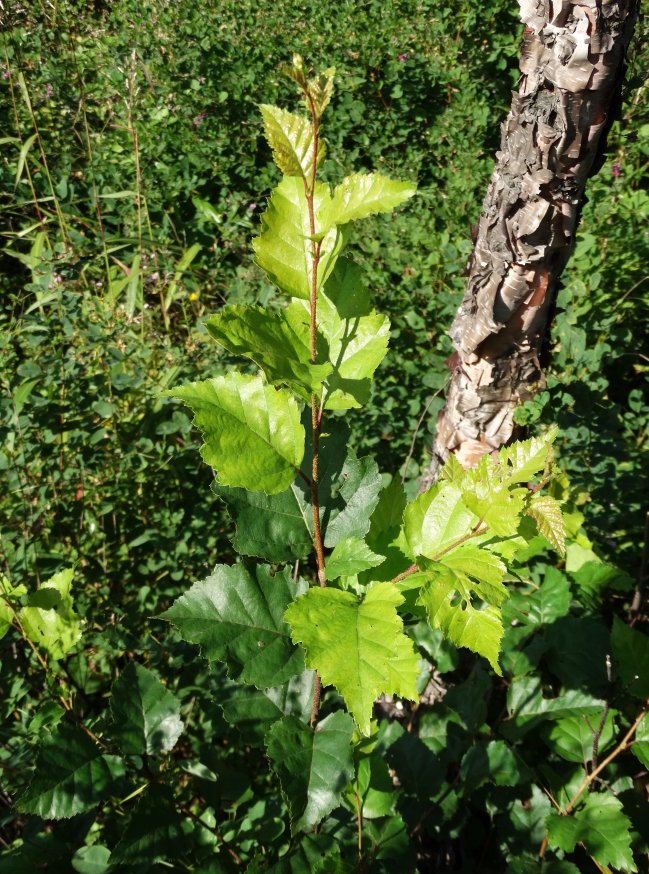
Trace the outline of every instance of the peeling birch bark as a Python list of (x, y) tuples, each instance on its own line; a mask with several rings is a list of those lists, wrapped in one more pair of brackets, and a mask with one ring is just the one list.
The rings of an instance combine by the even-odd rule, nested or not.
[(464, 467), (473, 466), (485, 452), (495, 451), (516, 437), (513, 415), (516, 407), (544, 387), (540, 358), (549, 327), (560, 276), (568, 260), (584, 200), (585, 182), (601, 166), (606, 134), (619, 106), (625, 55), (638, 13), (638, 0), (518, 0), (525, 28), (520, 61), (521, 79), (518, 93), (513, 93), (510, 113), (502, 128), (501, 148), (478, 226), (475, 247), (468, 266), (468, 280), (465, 296), (449, 332), (456, 350), (447, 363), (451, 374), (445, 409), (439, 414), (432, 463), (422, 479), (422, 488), (427, 488), (450, 453), (454, 453)]

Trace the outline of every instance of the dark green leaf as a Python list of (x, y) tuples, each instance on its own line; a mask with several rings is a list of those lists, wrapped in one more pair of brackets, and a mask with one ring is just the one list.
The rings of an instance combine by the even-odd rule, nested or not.
[(611, 634), (611, 644), (613, 652), (614, 667), (625, 686), (627, 692), (637, 698), (644, 700), (649, 696), (649, 636), (629, 627), (617, 617), (615, 617)]
[(293, 582), (288, 570), (274, 574), (268, 567), (258, 566), (254, 575), (241, 565), (227, 566), (218, 564), (209, 578), (196, 584), (160, 617), (176, 624), (184, 640), (200, 645), (205, 659), (227, 661), (231, 676), (262, 689), (281, 684), (304, 670), (303, 652), (290, 642), (289, 629), (283, 618), (287, 606), (305, 589), (305, 585)]
[(129, 663), (113, 686), (111, 704), (113, 723), (112, 733), (124, 755), (156, 754), (170, 752), (184, 728), (180, 715), (180, 703), (174, 694), (166, 689), (155, 674), (139, 664)]
[(19, 809), (26, 813), (36, 814), (45, 819), (65, 819), (92, 809), (112, 791), (118, 779), (124, 775), (125, 769), (122, 759), (116, 756), (104, 754), (101, 748), (79, 728), (66, 723), (59, 723), (44, 741), (39, 751), (34, 775), (29, 786), (18, 802)]
[(354, 771), (351, 741), (354, 729), (353, 719), (338, 710), (319, 723), (316, 732), (292, 716), (285, 717), (271, 728), (267, 736), (267, 751), (273, 768), (279, 777), (283, 795), (289, 808), (292, 834), (301, 830), (309, 831), (340, 803), (342, 792), (353, 777)]

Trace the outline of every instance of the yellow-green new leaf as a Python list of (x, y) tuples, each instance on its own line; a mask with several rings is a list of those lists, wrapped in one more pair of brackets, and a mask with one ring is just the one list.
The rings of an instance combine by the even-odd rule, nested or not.
[(232, 372), (226, 375), (186, 385), (163, 393), (168, 396), (178, 398), (185, 402), (194, 412), (194, 422), (201, 431), (204, 439), (201, 454), (205, 461), (216, 470), (217, 480), (223, 485), (276, 494), (288, 488), (294, 480), (304, 455), (305, 431), (300, 422), (300, 412), (295, 398), (286, 390), (266, 385), (259, 376), (249, 376)]
[(504, 632), (500, 609), (492, 604), (485, 604), (480, 610), (472, 604), (472, 590), (477, 591), (477, 587), (471, 583), (466, 575), (451, 568), (437, 563), (428, 567), (424, 574), (428, 580), (421, 590), (418, 601), (426, 610), (429, 621), (432, 626), (441, 630), (446, 637), (457, 646), (465, 647), (487, 658), (497, 674), (502, 675), (498, 660), (501, 642)]
[(538, 530), (561, 555), (565, 555), (565, 532), (560, 503), (554, 498), (548, 495), (535, 495), (525, 511), (527, 515), (531, 516), (536, 523)]
[(404, 515), (404, 529), (411, 557), (415, 559), (421, 555), (434, 560), (444, 551), (451, 548), (467, 535), (478, 520), (477, 516), (464, 505), (460, 488), (451, 482), (440, 482), (430, 490), (418, 496), (412, 503), (407, 506)]
[(403, 624), (395, 609), (404, 598), (390, 582), (374, 583), (363, 597), (332, 588), (313, 588), (288, 607), (285, 617), (292, 630), (292, 639), (305, 645), (307, 666), (318, 671), (324, 685), (335, 685), (362, 732), (369, 735), (373, 701), (383, 692), (414, 700), (417, 698), (416, 680), (418, 673), (418, 658), (412, 643), (403, 630)]
[(355, 173), (345, 178), (341, 184), (336, 187), (330, 203), (322, 215), (323, 224), (326, 228), (336, 225), (340, 226), (373, 214), (390, 212), (416, 193), (416, 185), (412, 183), (392, 180), (378, 173), (364, 174)]
[[(277, 287), (286, 294), (306, 300), (310, 298), (313, 271), (312, 238), (308, 206), (303, 180), (295, 177), (285, 177), (274, 190), (262, 219), (262, 232), (253, 241), (257, 262)], [(331, 200), (329, 186), (323, 183), (316, 183), (314, 193), (315, 235), (320, 241), (320, 255), (318, 265), (316, 288), (320, 288), (331, 272), (345, 241), (343, 233), (334, 227), (324, 225), (320, 216), (327, 210)]]
[(14, 621), (16, 611), (20, 606), (19, 599), (28, 592), (24, 585), (20, 584), (14, 587), (5, 576), (0, 575), (0, 639), (5, 636)]
[(309, 80), (308, 85), (308, 93), (313, 103), (316, 115), (320, 119), (329, 103), (333, 92), (333, 85), (335, 73), (335, 67), (330, 67), (313, 79)]
[[(284, 175), (310, 179), (313, 163), (313, 132), (311, 122), (304, 117), (296, 115), (272, 105), (263, 104), (259, 106), (263, 119), (265, 135), (272, 150), (274, 161)], [(325, 141), (319, 140), (316, 166), (320, 165), (325, 155)]]
[(58, 573), (42, 584), (40, 588), (28, 597), (27, 604), (20, 612), (20, 622), (27, 637), (36, 645), (42, 648), (54, 659), (59, 659), (67, 654), (82, 636), (82, 619), (73, 611), (73, 600), (70, 593), (74, 571), (69, 568)]

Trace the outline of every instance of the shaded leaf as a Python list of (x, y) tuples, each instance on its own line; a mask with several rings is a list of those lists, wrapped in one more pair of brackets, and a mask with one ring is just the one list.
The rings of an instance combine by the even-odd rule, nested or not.
[(324, 684), (336, 686), (364, 735), (369, 732), (373, 702), (380, 693), (388, 693), (415, 700), (417, 696), (416, 681), (418, 670), (418, 659), (411, 642), (403, 632), (403, 624), (395, 609), (404, 599), (390, 583), (378, 583), (369, 588), (363, 598), (335, 589), (311, 589), (287, 608), (286, 618), (291, 626), (293, 639), (303, 643), (307, 653), (307, 664), (318, 672)]
[(223, 487), (213, 482), (212, 489), (226, 504), (229, 513), (236, 524), (236, 533), (233, 539), (233, 546), (239, 554), (259, 557), (274, 563), (304, 559), (309, 555), (312, 547), (311, 534), (305, 518), (305, 506), (303, 498), (295, 486), (274, 495), (238, 489)]
[(314, 731), (294, 717), (288, 716), (279, 721), (269, 730), (266, 741), (267, 751), (273, 769), (278, 775), (285, 800), (289, 809), (292, 833), (310, 830), (338, 805), (343, 791), (354, 775), (352, 737), (354, 730), (353, 720), (345, 713), (337, 711), (320, 722)]
[(304, 670), (303, 652), (291, 644), (288, 627), (282, 618), (286, 608), (304, 588), (306, 584), (293, 582), (288, 570), (273, 575), (269, 568), (257, 565), (254, 575), (241, 565), (228, 566), (217, 565), (210, 577), (195, 584), (159, 617), (175, 624), (184, 640), (200, 645), (203, 656), (209, 660), (227, 661), (231, 677), (261, 688), (279, 685)]
[(21, 811), (38, 815), (45, 819), (65, 819), (92, 809), (110, 794), (119, 778), (124, 777), (125, 769), (122, 759), (116, 756), (104, 754), (101, 748), (78, 727), (62, 722), (46, 737), (39, 751), (34, 775), (29, 786), (19, 800), (18, 807)]
[(646, 700), (649, 695), (649, 636), (629, 627), (617, 617), (614, 617), (611, 635), (611, 642), (613, 653), (614, 666), (625, 686), (628, 693), (642, 700)]
[(309, 670), (290, 679), (283, 685), (263, 690), (259, 690), (249, 686), (236, 685), (227, 699), (219, 702), (225, 718), (239, 733), (243, 742), (261, 745), (268, 729), (284, 716), (293, 716), (302, 722), (308, 722), (311, 713), (314, 683), (314, 672)]
[(159, 863), (175, 859), (181, 855), (184, 836), (182, 827), (183, 819), (176, 809), (176, 804), (170, 789), (161, 785), (153, 785), (142, 798), (135, 809), (131, 811), (125, 824), (121, 826), (119, 842), (112, 852), (111, 861), (113, 866), (127, 865), (129, 870), (145, 873)]
[[(369, 529), (371, 515), (377, 503), (382, 481), (378, 466), (372, 457), (358, 459), (354, 452), (350, 451), (345, 461), (338, 480), (332, 485), (333, 496), (343, 506), (331, 510), (324, 534), (325, 547), (331, 548), (344, 538), (363, 538)], [(330, 507), (331, 503), (326, 498), (326, 490), (325, 499), (322, 503), (323, 507)]]
[(163, 393), (168, 396), (181, 399), (195, 412), (194, 423), (202, 432), (204, 443), (201, 448), (201, 454), (206, 463), (216, 469), (220, 484), (273, 494), (286, 490), (294, 480), (304, 454), (305, 434), (295, 399), (285, 390), (265, 385), (260, 377), (248, 376), (232, 372), (227, 375), (189, 384)]
[(184, 728), (180, 715), (180, 702), (160, 681), (154, 673), (141, 665), (131, 662), (124, 670), (112, 689), (111, 708), (114, 726), (112, 733), (124, 755), (156, 754), (170, 752)]
[(573, 851), (577, 843), (583, 843), (586, 850), (600, 865), (612, 865), (615, 869), (625, 872), (636, 872), (637, 868), (633, 860), (630, 847), (631, 840), (630, 831), (631, 823), (622, 811), (622, 803), (610, 793), (592, 793), (587, 796), (585, 803), (572, 816), (561, 816), (557, 814), (551, 814), (547, 821), (548, 839), (550, 846), (569, 852)]

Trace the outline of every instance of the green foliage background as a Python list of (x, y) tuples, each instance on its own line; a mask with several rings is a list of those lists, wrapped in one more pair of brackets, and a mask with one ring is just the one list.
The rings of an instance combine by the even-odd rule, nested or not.
[[(8, 807), (0, 820), (6, 870), (84, 870), (84, 844), (110, 847), (119, 870), (161, 870), (150, 848), (155, 833), (161, 860), (178, 870), (219, 871), (245, 863), (262, 851), (271, 861), (288, 843), (283, 802), (256, 749), (259, 728), (242, 722), (236, 733), (226, 719), (254, 705), (238, 701), (220, 668), (203, 669), (188, 646), (152, 617), (218, 560), (230, 560), (229, 520), (209, 484), (186, 413), (159, 398), (168, 386), (222, 372), (230, 362), (209, 337), (200, 320), (227, 302), (272, 302), (273, 291), (251, 260), (250, 239), (265, 196), (278, 179), (263, 138), (257, 102), (290, 104), (292, 92), (277, 70), (297, 50), (317, 68), (334, 64), (338, 71), (324, 176), (335, 183), (352, 170), (373, 169), (418, 181), (419, 195), (407, 210), (371, 221), (356, 251), (379, 307), (392, 321), (391, 352), (378, 374), (372, 404), (350, 418), (357, 443), (375, 452), (382, 469), (403, 473), (412, 494), (441, 403), (450, 344), (445, 334), (460, 298), (467, 255), (516, 74), (519, 27), (514, 3), (352, 2), (229, 2), (39, 2), (6, 10), (2, 36), (0, 203), (0, 371), (1, 571), (30, 591), (63, 567), (76, 563), (75, 606), (87, 621), (83, 645), (46, 675), (19, 638), (4, 637), (0, 654), (2, 784)], [(493, 870), (529, 870), (511, 866), (542, 841), (538, 823), (548, 807), (529, 772), (512, 762), (512, 748), (531, 766), (554, 750), (545, 784), (560, 786), (573, 777), (556, 749), (557, 725), (533, 722), (541, 687), (574, 699), (564, 718), (581, 718), (574, 695), (601, 695), (607, 684), (587, 654), (610, 651), (610, 618), (629, 598), (632, 579), (612, 569), (593, 590), (580, 567), (597, 556), (636, 575), (642, 538), (647, 448), (647, 159), (649, 148), (644, 52), (634, 49), (621, 121), (615, 124), (605, 165), (590, 185), (578, 246), (564, 281), (554, 330), (548, 389), (519, 413), (532, 427), (556, 420), (561, 428), (560, 458), (596, 549), (576, 541), (571, 566), (555, 568), (547, 557), (537, 558), (533, 579), (552, 606), (528, 647), (512, 655), (507, 686), (436, 640), (420, 641), (451, 688), (444, 702), (422, 715), (417, 737), (396, 722), (384, 724), (378, 747), (402, 782), (398, 811), (379, 764), (364, 765), (378, 817), (367, 816), (377, 871), (418, 852), (428, 865), (475, 867), (487, 835), (493, 840)], [(109, 723), (106, 695), (133, 658), (173, 691), (187, 729), (172, 754), (164, 745), (134, 755), (131, 782), (117, 783), (96, 813), (85, 810), (52, 830), (8, 805), (26, 786), (38, 742), (61, 718), (60, 694), (73, 702), (75, 714), (99, 732)], [(629, 764), (617, 776), (629, 810), (638, 805)], [(506, 731), (505, 695), (529, 711)], [(327, 850), (324, 838), (316, 848), (301, 847), (304, 871)], [(356, 839), (348, 820), (338, 813), (340, 841)], [(633, 823), (639, 852), (647, 835), (639, 811)], [(439, 810), (418, 827), (418, 817), (446, 792)], [(403, 822), (426, 839), (404, 842)], [(254, 712), (272, 715), (267, 702), (256, 702)]]

